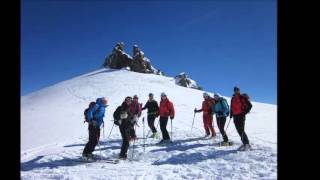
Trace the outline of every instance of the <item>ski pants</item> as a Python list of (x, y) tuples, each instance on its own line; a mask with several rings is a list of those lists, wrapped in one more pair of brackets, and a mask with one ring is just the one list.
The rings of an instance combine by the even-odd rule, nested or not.
[(206, 132), (206, 135), (210, 135), (210, 131), (211, 131), (211, 135), (214, 136), (216, 135), (215, 131), (213, 127), (213, 122), (212, 124), (213, 120), (213, 116), (211, 115), (203, 115), (203, 120), (204, 128)]
[(240, 137), (243, 144), (249, 144), (249, 140), (246, 134), (244, 129), (245, 127), (245, 115), (235, 115), (233, 116), (234, 120), (234, 123), (237, 131)]
[(120, 154), (120, 156), (126, 156), (127, 154), (127, 153), (129, 146), (129, 139), (130, 135), (131, 131), (130, 133), (132, 127), (130, 122), (128, 121), (130, 120), (122, 120), (122, 122), (120, 126), (119, 127), (122, 138), (122, 144)]
[(94, 150), (99, 141), (100, 133), (100, 128), (95, 127), (91, 124), (90, 123), (88, 128), (89, 132), (89, 140), (85, 147), (83, 151), (83, 154), (92, 154), (92, 153)]
[(224, 128), (226, 121), (226, 117), (217, 117), (217, 123), (219, 130), (222, 135), (223, 139), (224, 142), (228, 142), (228, 138), (224, 129)]
[(157, 131), (154, 125), (155, 117), (156, 119), (155, 115), (149, 115), (147, 116), (148, 124), (149, 128), (151, 129), (152, 133), (156, 133)]
[(168, 132), (166, 128), (168, 121), (168, 117), (160, 117), (159, 122), (160, 120), (160, 128), (162, 133), (163, 139), (164, 140), (170, 140), (170, 137)]
[(135, 124), (131, 123), (130, 124), (130, 129), (129, 127), (130, 131), (130, 136), (131, 138), (135, 138), (136, 136), (135, 129), (134, 128)]

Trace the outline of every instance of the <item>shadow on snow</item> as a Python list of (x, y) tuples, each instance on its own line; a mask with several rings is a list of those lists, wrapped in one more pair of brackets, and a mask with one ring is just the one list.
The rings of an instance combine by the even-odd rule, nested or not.
[(78, 158), (70, 159), (72, 158), (66, 158), (64, 157), (63, 159), (50, 161), (46, 162), (36, 162), (39, 160), (43, 158), (45, 156), (39, 156), (27, 162), (21, 163), (21, 167), (20, 165), (21, 171), (29, 171), (38, 168), (46, 168), (46, 167), (51, 169), (60, 167), (61, 166), (75, 166), (80, 164), (84, 164), (84, 162), (82, 162), (79, 160), (79, 156)]
[(206, 154), (200, 153), (199, 152), (195, 153), (188, 154), (186, 153), (182, 153), (178, 155), (174, 156), (163, 161), (160, 160), (153, 163), (152, 165), (161, 165), (168, 164), (172, 165), (183, 164), (191, 164), (198, 163), (198, 162), (210, 159), (221, 158), (219, 157), (225, 156), (232, 153), (236, 153), (239, 151), (235, 150), (220, 150), (216, 151), (213, 151)]

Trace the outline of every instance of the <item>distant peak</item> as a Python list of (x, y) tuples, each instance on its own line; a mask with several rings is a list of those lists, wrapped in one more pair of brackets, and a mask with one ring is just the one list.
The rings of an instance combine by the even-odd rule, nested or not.
[(120, 69), (128, 67), (132, 71), (142, 73), (151, 73), (159, 75), (163, 75), (165, 74), (161, 71), (153, 67), (149, 58), (145, 57), (145, 53), (141, 50), (137, 44), (134, 44), (133, 47), (132, 52), (132, 56), (131, 56), (125, 52), (124, 47), (125, 47), (123, 42), (118, 42), (113, 49), (110, 55), (107, 56), (105, 60), (103, 65), (104, 67), (108, 67), (114, 69)]
[(181, 73), (176, 76), (175, 75), (175, 80), (176, 84), (181, 86), (195, 89), (202, 90), (202, 87), (198, 86), (196, 82), (190, 78), (188, 76), (186, 72), (181, 72)]

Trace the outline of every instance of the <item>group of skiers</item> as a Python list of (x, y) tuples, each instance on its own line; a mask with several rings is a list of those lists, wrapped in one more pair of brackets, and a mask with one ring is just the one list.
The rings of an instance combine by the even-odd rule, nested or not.
[(203, 111), (203, 120), (204, 128), (206, 133), (205, 137), (210, 136), (210, 130), (211, 132), (211, 137), (215, 138), (216, 134), (213, 125), (215, 123), (212, 123), (214, 113), (216, 117), (218, 128), (223, 138), (223, 142), (220, 144), (224, 146), (230, 145), (227, 135), (224, 128), (225, 127), (226, 119), (230, 113), (230, 119), (233, 118), (236, 129), (240, 137), (243, 144), (239, 148), (239, 150), (247, 150), (251, 148), (249, 142), (249, 140), (244, 130), (245, 126), (245, 120), (246, 114), (252, 109), (252, 105), (247, 94), (240, 94), (240, 87), (234, 87), (234, 93), (231, 100), (231, 106), (230, 111), (228, 103), (226, 99), (222, 97), (217, 93), (214, 94), (214, 98), (211, 98), (208, 93), (204, 93), (203, 96), (204, 100), (202, 104), (202, 108), (198, 110), (196, 108), (194, 111), (195, 113)]
[[(119, 156), (120, 159), (126, 159), (130, 140), (136, 140), (135, 126), (143, 110), (148, 109), (147, 114), (148, 125), (152, 133), (150, 138), (158, 137), (157, 130), (154, 124), (156, 118), (160, 116), (159, 120), (162, 139), (159, 143), (160, 144), (171, 142), (171, 139), (166, 127), (169, 119), (173, 120), (175, 116), (175, 110), (172, 102), (168, 98), (164, 91), (161, 95), (161, 99), (159, 105), (155, 99), (153, 94), (149, 93), (149, 98), (143, 108), (141, 103), (139, 103), (137, 95), (126, 97), (123, 103), (117, 107), (113, 114), (114, 120), (114, 124), (118, 125), (119, 127), (122, 138), (122, 144)], [(251, 109), (252, 105), (247, 94), (241, 94), (239, 87), (234, 87), (234, 93), (231, 100), (230, 110), (227, 100), (215, 92), (213, 99), (208, 93), (203, 93), (204, 102), (203, 101), (201, 110), (194, 109), (194, 113), (203, 112), (203, 123), (205, 131), (205, 137), (216, 137), (216, 133), (213, 126), (213, 115), (215, 114), (219, 130), (223, 138), (223, 142), (220, 144), (224, 146), (231, 145), (224, 129), (226, 119), (230, 114), (230, 119), (233, 118), (235, 126), (243, 144), (239, 148), (239, 150), (246, 150), (250, 149), (249, 140), (244, 130), (246, 115)], [(84, 113), (86, 121), (89, 125), (89, 141), (84, 148), (82, 156), (87, 159), (92, 158), (92, 153), (96, 145), (98, 144), (100, 135), (100, 128), (103, 122), (104, 113), (107, 106), (107, 100), (104, 98), (98, 98), (95, 102), (91, 102), (89, 106)]]

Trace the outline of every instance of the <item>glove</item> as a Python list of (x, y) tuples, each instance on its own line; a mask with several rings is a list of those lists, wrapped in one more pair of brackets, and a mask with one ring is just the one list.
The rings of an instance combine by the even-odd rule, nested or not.
[(194, 109), (194, 113), (197, 113), (199, 111), (196, 109)]
[(136, 124), (137, 120), (138, 120), (138, 116), (136, 115), (134, 115), (132, 119), (130, 119), (131, 124)]
[(120, 120), (114, 120), (114, 124), (118, 125), (119, 127), (121, 124), (122, 120), (118, 119)]
[(120, 115), (121, 120), (122, 119), (126, 119), (128, 116), (129, 115), (125, 112), (122, 112)]
[(170, 116), (171, 121), (173, 119), (175, 118), (172, 116)]

